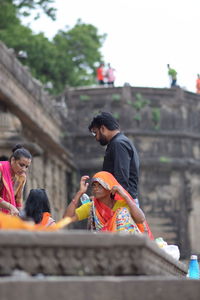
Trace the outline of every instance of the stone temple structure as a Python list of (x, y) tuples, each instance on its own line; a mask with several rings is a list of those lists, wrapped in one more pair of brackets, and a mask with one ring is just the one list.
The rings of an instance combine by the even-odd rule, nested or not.
[(162, 237), (171, 244), (178, 244), (183, 256), (188, 256), (191, 252), (200, 253), (200, 152), (200, 96), (178, 88), (170, 89), (146, 88), (139, 88), (127, 86), (113, 88), (93, 88), (67, 89), (63, 95), (66, 100), (68, 111), (68, 117), (65, 121), (66, 129), (65, 143), (71, 150), (76, 158), (76, 162), (81, 174), (92, 174), (101, 169), (105, 149), (95, 142), (94, 138), (88, 134), (88, 125), (93, 116), (100, 111), (111, 111), (119, 121), (122, 130), (134, 143), (138, 150), (141, 162), (139, 192), (140, 204), (145, 212), (155, 237)]
[[(19, 63), (12, 51), (0, 42), (0, 160), (7, 160), (15, 143), (21, 143), (31, 151), (34, 160), (30, 169), (24, 197), (26, 197), (30, 189), (39, 187), (47, 189), (52, 208), (53, 216), (56, 220), (61, 218), (66, 205), (71, 199), (77, 187), (79, 176), (86, 173), (90, 175), (99, 170), (103, 161), (104, 149), (97, 144), (88, 132), (87, 127), (92, 117), (100, 110), (111, 111), (120, 122), (122, 130), (133, 140), (138, 150), (141, 161), (140, 190), (140, 203), (145, 212), (155, 237), (161, 236), (170, 243), (178, 244), (183, 258), (187, 258), (191, 252), (200, 254), (200, 227), (199, 223), (200, 211), (199, 194), (200, 168), (199, 129), (200, 100), (199, 96), (179, 89), (153, 89), (128, 87), (116, 88), (94, 88), (68, 89), (56, 99), (52, 99), (43, 89), (41, 83), (32, 78), (28, 70)], [(69, 230), (61, 230), (57, 232), (0, 231), (0, 298), (9, 300), (15, 297), (22, 299), (44, 299), (99, 300), (122, 299), (131, 300), (135, 298), (151, 300), (156, 299), (199, 299), (200, 287), (198, 280), (190, 280), (186, 278), (187, 266), (171, 257), (146, 237), (108, 233), (95, 234), (87, 231)]]
[(61, 218), (66, 205), (70, 200), (77, 187), (79, 176), (83, 174), (91, 175), (101, 169), (105, 149), (96, 143), (88, 131), (88, 124), (95, 114), (102, 110), (112, 112), (119, 121), (122, 130), (134, 143), (138, 150), (141, 162), (139, 193), (140, 204), (146, 215), (155, 237), (163, 237), (168, 243), (179, 245), (183, 258), (188, 256), (192, 252), (200, 255), (200, 203), (199, 199), (200, 191), (200, 137), (199, 133), (200, 121), (200, 96), (177, 88), (172, 89), (140, 88), (127, 86), (113, 88), (109, 87), (73, 88), (66, 89), (63, 94), (54, 99), (45, 92), (40, 82), (31, 77), (30, 73), (16, 58), (12, 51), (0, 42), (0, 160), (6, 159), (10, 156), (12, 147), (17, 143), (21, 143), (30, 150), (33, 155), (33, 160), (25, 190), (25, 198), (30, 188), (40, 187), (46, 188), (50, 198), (54, 218), (57, 220)]
[(198, 280), (186, 279), (187, 268), (183, 263), (176, 261), (145, 236), (121, 235), (110, 233), (102, 233), (96, 234), (85, 231), (64, 231), (57, 232), (30, 232), (20, 231), (16, 232), (10, 231), (0, 231), (0, 287), (1, 299), (12, 300), (17, 294), (20, 299), (46, 299), (51, 300), (60, 299), (85, 300), (92, 299), (99, 300), (103, 299), (130, 300), (137, 298), (149, 300), (158, 299), (164, 300), (187, 299), (195, 300), (199, 299), (200, 286)]
[(20, 64), (13, 53), (0, 42), (0, 160), (6, 160), (11, 154), (11, 150), (16, 143), (20, 143), (29, 149), (33, 156), (33, 161), (30, 170), (26, 186), (25, 197), (31, 188), (45, 188), (50, 198), (54, 216), (56, 220), (61, 218), (68, 199), (71, 197), (75, 167), (71, 153), (61, 144), (63, 130), (62, 123), (59, 116), (58, 110), (49, 96), (43, 89), (40, 83), (33, 78), (25, 67)]

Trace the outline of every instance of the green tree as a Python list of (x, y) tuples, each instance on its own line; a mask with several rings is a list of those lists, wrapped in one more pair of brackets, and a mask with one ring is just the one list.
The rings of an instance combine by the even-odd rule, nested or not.
[(5, 30), (10, 28), (11, 27), (18, 25), (20, 22), (18, 18), (17, 17), (17, 10), (15, 6), (10, 3), (11, 1), (0, 0), (0, 30)]
[[(0, 38), (9, 48), (13, 48), (22, 63), (28, 66), (33, 76), (40, 80), (43, 83), (51, 82), (53, 84), (53, 88), (49, 91), (54, 94), (61, 92), (66, 85), (73, 86), (90, 85), (95, 83), (95, 75), (96, 63), (102, 60), (102, 56), (100, 50), (106, 36), (107, 35), (99, 35), (97, 28), (90, 24), (85, 24), (78, 20), (76, 25), (72, 28), (65, 31), (59, 31), (51, 42), (45, 37), (43, 33), (38, 34), (34, 34), (30, 28), (22, 25), (18, 16), (17, 13), (18, 8), (10, 2), (15, 2), (10, 0), (7, 2), (3, 0), (4, 4), (3, 9), (0, 10)], [(18, 55), (22, 49), (28, 56), (25, 58), (20, 58)], [(20, 4), (30, 1), (17, 1), (22, 3)]]
[(105, 39), (106, 35), (99, 35), (96, 27), (90, 24), (85, 24), (80, 20), (78, 20), (76, 25), (71, 29), (67, 31), (59, 31), (55, 37), (53, 41), (58, 49), (59, 54), (62, 59), (60, 67), (62, 70), (62, 78), (60, 78), (61, 82), (65, 82), (72, 86), (76, 86), (94, 84), (95, 82), (95, 75), (96, 63), (102, 60), (102, 56), (100, 50)]
[(36, 1), (30, 0), (1, 0), (0, 21), (0, 39), (9, 47), (15, 50), (17, 56), (20, 50), (26, 51), (28, 55), (27, 60), (21, 59), (22, 63), (23, 63), (29, 66), (33, 76), (37, 77), (39, 79), (43, 82), (45, 82), (49, 79), (45, 67), (46, 64), (49, 64), (48, 68), (51, 68), (51, 61), (49, 58), (53, 55), (55, 46), (42, 34), (38, 34), (34, 35), (31, 29), (21, 24), (18, 14), (19, 10), (24, 9), (29, 9), (29, 10), (38, 8), (40, 6), (45, 9), (49, 3), (55, 2), (51, 0)]
[(40, 17), (40, 15), (39, 11), (41, 10), (48, 16), (52, 19), (55, 20), (56, 16), (56, 9), (50, 6), (54, 3), (54, 0), (0, 0), (0, 4), (1, 6), (5, 5), (12, 6), (15, 10), (15, 11), (18, 15), (29, 16), (32, 12), (33, 10), (37, 10), (37, 13), (35, 17), (36, 18)]

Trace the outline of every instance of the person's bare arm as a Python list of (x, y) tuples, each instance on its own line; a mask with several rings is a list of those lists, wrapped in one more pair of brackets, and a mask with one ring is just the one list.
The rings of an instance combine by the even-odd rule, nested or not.
[(86, 183), (86, 180), (89, 179), (89, 176), (85, 175), (86, 176), (82, 176), (80, 182), (80, 186), (79, 190), (74, 197), (68, 206), (64, 214), (64, 217), (69, 217), (73, 218), (73, 222), (78, 221), (78, 218), (75, 212), (75, 211), (77, 207), (81, 196), (86, 192), (88, 187), (88, 183)]
[(18, 209), (22, 209), (21, 208), (23, 204), (23, 192), (26, 181), (26, 174), (24, 173), (19, 176), (15, 192), (15, 196), (16, 204)]
[(128, 205), (130, 209), (131, 215), (133, 219), (136, 223), (143, 223), (145, 220), (145, 216), (142, 210), (138, 207), (137, 206), (131, 198), (126, 194), (121, 186), (114, 186), (111, 191), (112, 194), (118, 193), (124, 199)]
[(4, 198), (0, 198), (0, 206), (1, 208), (9, 210), (11, 215), (18, 215), (19, 213), (18, 209), (10, 203), (4, 200), (2, 199)]

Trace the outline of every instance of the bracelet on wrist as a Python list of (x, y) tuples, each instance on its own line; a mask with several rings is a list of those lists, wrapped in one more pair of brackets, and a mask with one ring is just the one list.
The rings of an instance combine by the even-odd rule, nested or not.
[(71, 202), (72, 202), (76, 207), (78, 203), (77, 202), (74, 198)]

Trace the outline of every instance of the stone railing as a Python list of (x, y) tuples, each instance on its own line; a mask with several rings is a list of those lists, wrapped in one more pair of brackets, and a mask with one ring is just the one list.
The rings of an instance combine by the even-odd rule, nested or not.
[[(53, 118), (54, 122), (60, 123), (59, 116), (53, 104), (52, 97), (44, 89), (44, 85), (37, 79), (32, 77), (31, 73), (28, 67), (23, 65), (22, 64), (17, 57), (13, 49), (9, 49), (0, 41), (0, 64), (5, 67), (5, 69), (10, 76), (9, 78), (10, 82), (12, 80), (11, 75), (13, 76), (19, 85), (24, 88), (24, 90), (30, 94), (29, 100), (38, 104), (45, 108), (45, 112), (49, 114)], [(2, 72), (0, 77), (4, 76)]]
[(43, 232), (5, 231), (0, 231), (0, 275), (12, 275), (15, 270), (22, 270), (31, 275), (35, 275), (41, 273), (45, 275), (92, 276), (112, 275), (117, 276), (148, 275), (175, 276), (182, 277), (186, 276), (186, 268), (182, 263), (175, 260), (158, 247), (154, 242), (150, 241), (147, 237), (105, 233), (97, 234), (84, 231), (74, 231), (70, 230), (51, 233)]

